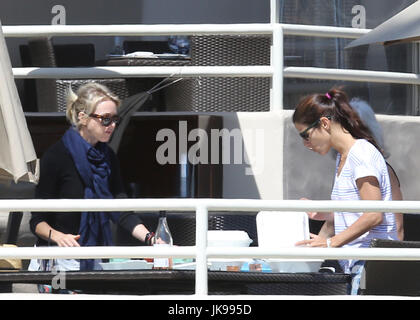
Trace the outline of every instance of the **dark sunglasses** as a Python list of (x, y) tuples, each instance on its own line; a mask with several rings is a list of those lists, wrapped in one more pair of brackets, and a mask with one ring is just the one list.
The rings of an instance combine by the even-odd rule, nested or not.
[[(321, 119), (322, 118), (320, 118), (310, 125), (304, 130), (301, 132), (299, 132), (300, 137), (305, 140), (308, 141), (309, 139), (309, 133), (308, 131), (313, 128), (317, 126), (319, 123)], [(325, 116), (327, 119), (331, 120), (331, 116)]]
[(88, 116), (90, 117), (99, 119), (101, 123), (104, 127), (108, 127), (109, 126), (114, 122), (117, 127), (121, 120), (121, 117), (117, 115), (110, 116), (112, 115), (109, 114), (99, 115), (93, 113)]

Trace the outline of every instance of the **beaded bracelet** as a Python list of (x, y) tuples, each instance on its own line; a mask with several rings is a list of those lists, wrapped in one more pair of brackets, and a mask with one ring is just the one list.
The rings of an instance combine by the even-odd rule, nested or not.
[(152, 245), (152, 239), (155, 235), (155, 233), (153, 232), (149, 232), (148, 234), (147, 232), (145, 239), (145, 243), (150, 246)]

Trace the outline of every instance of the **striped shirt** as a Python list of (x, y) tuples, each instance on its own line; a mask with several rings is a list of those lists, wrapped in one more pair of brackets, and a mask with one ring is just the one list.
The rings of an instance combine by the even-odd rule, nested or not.
[[(370, 143), (366, 140), (359, 138), (351, 148), (349, 152), (346, 160), (339, 175), (338, 171), (341, 155), (337, 155), (335, 178), (334, 184), (331, 196), (331, 200), (360, 200), (360, 195), (356, 184), (356, 180), (363, 177), (373, 176), (378, 180), (380, 188), (382, 200), (387, 201), (392, 201), (392, 195), (390, 181), (386, 163), (381, 153)], [(376, 226), (358, 238), (347, 244), (343, 247), (369, 247), (371, 239), (375, 238), (388, 239), (397, 239), (397, 235), (395, 217), (393, 213), (384, 213), (382, 223)], [(334, 212), (334, 216), (335, 234), (342, 232), (354, 223), (363, 213), (343, 212)], [(345, 272), (348, 273), (355, 260), (344, 260), (339, 262)]]

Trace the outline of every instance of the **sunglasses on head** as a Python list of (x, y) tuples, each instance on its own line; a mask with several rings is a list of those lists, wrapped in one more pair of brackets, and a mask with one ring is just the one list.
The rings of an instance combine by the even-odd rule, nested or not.
[(88, 116), (90, 117), (99, 119), (102, 126), (107, 127), (111, 125), (113, 123), (115, 123), (116, 126), (120, 123), (121, 119), (121, 117), (117, 115), (112, 115), (108, 114), (100, 115), (92, 113)]
[[(317, 126), (319, 123), (321, 119), (322, 118), (320, 118), (307, 127), (306, 129), (301, 132), (299, 132), (300, 137), (305, 140), (308, 141), (309, 139), (309, 130)], [(331, 120), (331, 116), (324, 116), (328, 119)]]

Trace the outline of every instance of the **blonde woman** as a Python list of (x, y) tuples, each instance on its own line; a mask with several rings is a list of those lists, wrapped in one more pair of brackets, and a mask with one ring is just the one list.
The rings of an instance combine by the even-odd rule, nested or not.
[[(120, 120), (116, 112), (120, 104), (119, 99), (104, 86), (96, 83), (89, 83), (80, 87), (76, 94), (70, 89), (69, 91), (66, 116), (71, 125), (60, 140), (53, 145), (46, 151), (41, 160), (41, 170), (39, 183), (36, 189), (36, 197), (43, 199), (109, 199), (126, 197), (124, 190), (116, 154), (106, 145)], [(65, 247), (112, 245), (111, 227), (110, 222), (118, 223), (136, 238), (150, 245), (154, 234), (148, 230), (137, 216), (129, 213), (99, 212), (79, 212), (59, 213), (37, 212), (32, 214), (30, 225), (32, 232), (38, 237), (37, 246), (43, 246), (50, 244)], [(65, 270), (88, 270), (97, 269), (97, 260), (57, 260), (58, 268)]]

